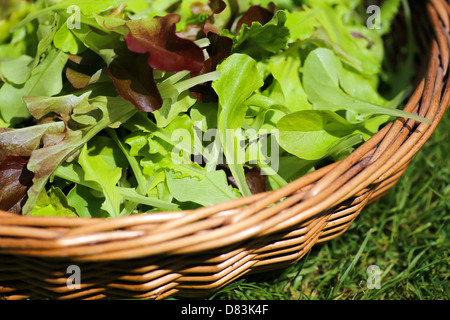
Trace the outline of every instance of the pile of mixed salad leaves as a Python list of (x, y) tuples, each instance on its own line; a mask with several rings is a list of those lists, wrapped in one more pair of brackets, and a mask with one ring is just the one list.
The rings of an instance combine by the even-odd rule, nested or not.
[[(381, 26), (368, 29), (366, 7), (358, 0), (246, 0), (242, 1), (204, 0), (40, 0), (34, 1), (2, 0), (0, 8), (0, 209), (21, 214), (92, 217), (116, 217), (138, 213), (192, 209), (278, 188), (319, 167), (345, 157), (393, 117), (402, 116), (427, 121), (399, 109), (410, 80), (412, 67), (405, 62), (404, 82), (394, 78), (385, 65), (385, 48), (383, 40), (400, 8), (407, 1), (387, 0), (381, 6)], [(387, 98), (378, 91), (382, 82), (395, 89)]]

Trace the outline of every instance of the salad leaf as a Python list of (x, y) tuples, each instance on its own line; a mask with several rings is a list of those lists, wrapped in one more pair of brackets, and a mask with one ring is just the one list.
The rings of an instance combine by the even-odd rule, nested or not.
[(184, 91), (178, 98), (178, 100), (172, 103), (172, 100), (166, 100), (166, 103), (163, 104), (161, 108), (157, 110), (153, 113), (155, 117), (156, 122), (159, 127), (165, 127), (169, 125), (173, 121), (181, 114), (188, 111), (194, 104), (197, 100), (188, 93), (190, 92)]
[(60, 16), (56, 14), (52, 17), (53, 19), (52, 21), (51, 19), (46, 23), (39, 24), (39, 25), (36, 31), (38, 42), (35, 55), (34, 60), (32, 67), (35, 68), (39, 64), (40, 60), (44, 54), (52, 48), (53, 40), (58, 28), (60, 21)]
[(130, 51), (138, 53), (148, 53), (148, 64), (155, 69), (174, 72), (186, 70), (197, 72), (202, 69), (204, 62), (204, 56), (202, 50), (196, 44), (189, 40), (180, 38), (176, 34), (176, 24), (181, 18), (175, 14), (168, 14), (163, 17), (156, 17), (152, 19), (130, 20), (126, 24), (130, 31), (124, 38)]
[(28, 157), (22, 156), (6, 156), (0, 163), (0, 210), (8, 211), (16, 213), (20, 213), (24, 201), (26, 197), (26, 193), (28, 189), (32, 184), (33, 175), (26, 167), (28, 161)]
[(305, 110), (289, 114), (280, 119), (277, 124), (277, 128), (280, 130), (279, 134), (280, 144), (284, 149), (302, 159), (309, 160), (316, 160), (321, 159), (328, 155), (329, 151), (340, 139), (352, 134), (356, 133), (358, 126), (347, 121), (333, 112), (326, 110)]
[[(287, 17), (286, 24), (290, 31), (291, 41), (300, 40), (311, 43), (319, 47), (330, 49), (334, 51), (339, 57), (344, 62), (356, 70), (365, 74), (375, 74), (379, 72), (381, 66), (379, 52), (377, 51), (378, 47), (371, 44), (364, 38), (359, 38), (352, 35), (353, 30), (351, 24), (345, 22), (351, 10), (346, 3), (336, 2), (334, 7), (321, 5), (310, 7), (303, 7), (304, 10), (291, 12)], [(379, 35), (375, 32), (370, 30), (366, 31), (372, 42), (376, 43), (380, 42)]]
[(117, 6), (117, 0), (101, 0), (97, 1), (83, 0), (64, 0), (58, 2), (53, 5), (37, 11), (35, 12), (30, 12), (26, 18), (16, 25), (11, 29), (12, 31), (23, 26), (32, 21), (48, 13), (56, 11), (67, 11), (68, 7), (75, 6), (84, 14), (89, 15), (93, 13), (97, 13), (113, 7)]
[(204, 178), (200, 179), (192, 177), (187, 177), (179, 178), (171, 171), (166, 172), (168, 188), (171, 194), (180, 202), (193, 202), (205, 206), (213, 205), (213, 204), (237, 198), (238, 194), (234, 190), (228, 183), (226, 175), (223, 170), (217, 170), (219, 171), (206, 172)]
[(209, 34), (210, 31), (219, 35), (222, 30), (231, 28), (230, 24), (234, 21), (233, 20), (239, 13), (239, 5), (237, 0), (230, 0), (226, 1), (222, 0), (211, 0), (207, 3), (210, 10), (209, 15), (203, 27), (204, 34)]
[(28, 199), (23, 209), (25, 214), (30, 213), (40, 194), (44, 188), (49, 178), (58, 166), (78, 151), (93, 137), (100, 131), (117, 122), (123, 122), (129, 119), (136, 111), (128, 102), (121, 99), (108, 97), (98, 97), (93, 99), (90, 103), (93, 107), (98, 108), (102, 113), (101, 119), (94, 121), (92, 125), (78, 130), (68, 130), (65, 134), (64, 138), (55, 144), (47, 145), (33, 151), (27, 166), (30, 171), (34, 172), (33, 185), (28, 192)]
[(276, 53), (283, 49), (285, 49), (287, 45), (289, 37), (289, 29), (284, 26), (287, 18), (286, 13), (280, 9), (271, 20), (264, 24), (257, 21), (252, 21), (251, 25), (243, 24), (238, 34), (235, 38), (233, 48), (233, 52), (244, 53), (254, 58), (259, 60), (271, 53)]
[(151, 112), (161, 108), (163, 102), (159, 91), (156, 85), (153, 75), (153, 69), (147, 64), (147, 60), (145, 56), (136, 54), (129, 51), (123, 50), (108, 66), (108, 73), (112, 80), (120, 96), (124, 99), (131, 102), (139, 110), (146, 112)]
[[(80, 216), (91, 217), (110, 217), (107, 211), (101, 209), (102, 205), (105, 201), (102, 188), (97, 182), (84, 179), (84, 171), (78, 163), (72, 162), (71, 163), (65, 162), (55, 170), (55, 176), (64, 180), (75, 184), (72, 190), (67, 195), (69, 203), (77, 212)], [(178, 206), (173, 203), (159, 199), (149, 195), (145, 196), (138, 192), (132, 187), (117, 186), (116, 189), (119, 193), (121, 198), (129, 204), (131, 203), (135, 207), (141, 204), (157, 208), (161, 210), (177, 210)], [(121, 215), (128, 213), (122, 210)]]
[(77, 96), (72, 94), (64, 96), (54, 97), (36, 96), (32, 96), (24, 97), (24, 102), (26, 103), (28, 110), (33, 117), (38, 120), (43, 118), (47, 115), (54, 113), (58, 114), (62, 120), (69, 121), (70, 118), (74, 110), (83, 108), (85, 105), (89, 104), (88, 100), (90, 92)]
[(374, 30), (377, 30), (380, 34), (384, 35), (388, 33), (395, 18), (398, 14), (400, 7), (402, 3), (402, 0), (386, 0), (381, 4), (380, 9), (380, 16), (384, 18), (380, 20), (380, 28)]
[(189, 113), (190, 111), (190, 116), (199, 129), (205, 132), (209, 129), (217, 128), (217, 114), (218, 108), (216, 103), (211, 102), (207, 103), (198, 102), (190, 108)]
[(39, 124), (34, 126), (17, 129), (9, 128), (0, 129), (0, 161), (3, 161), (4, 157), (14, 155), (27, 157), (31, 156), (32, 152), (40, 146), (43, 138), (47, 134), (57, 134), (63, 132), (65, 128), (64, 122), (52, 122), (54, 123)]
[(31, 213), (32, 216), (54, 216), (73, 217), (77, 216), (74, 210), (69, 204), (66, 196), (60, 188), (52, 186), (48, 192), (42, 192)]
[(106, 64), (110, 64), (116, 55), (116, 49), (121, 47), (123, 43), (121, 39), (122, 35), (119, 33), (109, 31), (107, 32), (98, 29), (87, 24), (81, 24), (80, 28), (76, 28), (71, 30), (74, 35), (81, 41), (83, 45), (91, 50), (97, 54), (103, 59)]
[[(231, 54), (233, 46), (233, 42), (231, 38), (225, 36), (221, 36), (213, 32), (209, 32), (207, 35), (207, 39), (208, 39), (210, 43), (205, 50), (207, 54), (207, 58), (204, 63), (203, 67), (200, 71), (196, 73), (192, 73), (193, 76), (204, 74), (215, 71), (218, 65), (222, 60), (226, 58)], [(211, 82), (205, 82), (205, 83), (196, 85), (189, 90), (195, 98), (203, 102), (217, 102), (217, 95), (211, 86)]]
[(53, 38), (53, 43), (56, 48), (64, 52), (74, 55), (78, 54), (86, 49), (86, 48), (79, 38), (77, 38), (75, 34), (68, 27), (68, 23), (63, 23), (59, 29), (58, 29)]
[(120, 167), (114, 166), (110, 166), (102, 154), (93, 149), (87, 150), (87, 144), (85, 144), (79, 156), (79, 160), (78, 161), (84, 172), (84, 178), (88, 181), (92, 181), (98, 184), (105, 196), (105, 200), (101, 208), (108, 212), (112, 218), (119, 216), (120, 212), (121, 198), (120, 194), (117, 190), (116, 186), (122, 176), (122, 171)]
[(26, 16), (31, 5), (30, 3), (23, 1), (3, 1), (0, 5), (0, 43), (2, 43), (10, 37), (10, 30), (16, 25)]
[[(212, 86), (219, 98), (218, 127), (222, 140), (222, 142), (225, 147), (224, 153), (233, 176), (239, 188), (243, 195), (250, 195), (251, 193), (245, 179), (242, 159), (235, 148), (241, 144), (240, 138), (234, 134), (233, 130), (241, 128), (246, 112), (246, 108), (243, 103), (256, 89), (260, 88), (263, 84), (262, 76), (257, 67), (256, 61), (247, 55), (236, 53), (224, 60), (218, 68), (221, 74), (220, 80), (213, 82)], [(230, 135), (228, 130), (232, 130)]]
[(274, 7), (272, 10), (263, 7), (259, 5), (251, 5), (245, 12), (242, 16), (237, 22), (236, 27), (236, 33), (240, 33), (243, 25), (251, 26), (253, 22), (257, 22), (262, 25), (267, 23), (273, 18), (274, 14)]
[(311, 109), (312, 107), (303, 88), (300, 71), (302, 64), (299, 56), (286, 51), (286, 54), (273, 56), (269, 61), (268, 70), (272, 75), (275, 81), (273, 82), (269, 96), (278, 101), (279, 104), (285, 106), (292, 112), (303, 110)]
[(67, 195), (67, 201), (70, 206), (75, 210), (78, 216), (87, 218), (94, 217), (108, 217), (107, 213), (102, 214), (101, 206), (104, 201), (103, 197), (99, 197), (94, 195), (92, 189), (86, 187), (81, 184), (76, 184), (70, 191)]
[(16, 123), (25, 118), (31, 117), (22, 98), (24, 96), (52, 96), (58, 94), (62, 89), (62, 71), (66, 63), (68, 58), (66, 54), (55, 49), (50, 49), (45, 59), (32, 70), (29, 79), (23, 85), (17, 86), (12, 83), (6, 82), (0, 89), (0, 113), (2, 118), (7, 122)]
[(25, 55), (21, 55), (20, 57), (13, 59), (2, 59), (2, 63), (0, 65), (0, 77), (4, 79), (4, 82), (8, 82), (15, 85), (20, 85), (26, 82), (30, 76), (32, 68), (30, 63), (34, 60), (31, 56)]
[(303, 81), (308, 98), (312, 103), (314, 109), (335, 111), (344, 110), (349, 110), (355, 113), (358, 121), (365, 120), (372, 115), (377, 114), (411, 118), (415, 120), (430, 123), (430, 120), (424, 118), (398, 109), (382, 106), (355, 98), (351, 96), (342, 89), (342, 83), (345, 83), (341, 61), (337, 57), (330, 49), (319, 48), (312, 51), (306, 59), (303, 72)]
[(178, 118), (172, 122), (165, 128), (159, 128), (149, 119), (137, 113), (131, 120), (123, 125), (133, 133), (125, 138), (125, 142), (131, 146), (130, 155), (137, 157), (145, 178), (147, 179), (147, 190), (152, 189), (148, 185), (155, 187), (155, 182), (160, 182), (165, 180), (165, 170), (170, 170), (176, 173), (178, 177), (195, 177), (202, 180), (204, 173), (204, 169), (196, 163), (191, 163), (189, 156), (193, 153), (194, 143), (193, 135), (194, 133), (194, 127), (191, 119), (186, 115)]

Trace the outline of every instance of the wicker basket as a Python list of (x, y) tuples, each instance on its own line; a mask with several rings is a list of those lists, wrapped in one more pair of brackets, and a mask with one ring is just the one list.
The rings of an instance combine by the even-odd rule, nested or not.
[[(298, 261), (316, 244), (332, 239), (343, 233), (366, 205), (382, 196), (398, 181), (412, 158), (432, 134), (450, 103), (450, 85), (448, 73), (450, 38), (450, 6), (447, 0), (414, 1), (414, 5), (426, 6), (427, 16), (420, 7), (414, 19), (420, 52), (419, 58), (424, 70), (405, 108), (408, 112), (414, 112), (433, 120), (431, 125), (405, 119), (397, 119), (386, 126), (344, 160), (324, 167), (289, 184), (281, 189), (190, 211), (138, 215), (108, 220), (98, 219), (20, 216), (0, 211), (0, 298), (15, 299), (126, 299), (130, 298), (161, 299), (173, 296), (192, 297), (207, 295), (246, 274), (281, 268)], [(68, 266), (77, 265), (81, 271), (81, 281), (79, 289), (68, 286)]]

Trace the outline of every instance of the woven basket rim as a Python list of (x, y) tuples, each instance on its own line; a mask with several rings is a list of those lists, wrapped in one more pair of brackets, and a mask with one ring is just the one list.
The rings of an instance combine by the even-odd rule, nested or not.
[[(214, 290), (242, 275), (253, 270), (264, 270), (298, 261), (315, 244), (330, 240), (343, 233), (366, 205), (384, 195), (400, 178), (413, 156), (417, 153), (433, 132), (449, 106), (450, 100), (450, 84), (448, 80), (450, 37), (450, 6), (446, 0), (428, 0), (426, 4), (431, 35), (424, 31), (424, 36), (432, 36), (425, 66), (426, 70), (403, 110), (416, 113), (433, 121), (430, 125), (403, 118), (394, 119), (346, 158), (301, 177), (279, 189), (192, 210), (138, 214), (130, 216), (107, 219), (99, 218), (21, 216), (0, 210), (0, 255), (15, 257), (21, 261), (32, 259), (52, 259), (85, 263), (101, 263), (151, 259), (153, 264), (168, 256), (184, 257), (191, 255), (202, 262), (195, 266), (187, 262), (185, 270), (177, 264), (178, 270), (185, 272), (168, 273), (173, 277), (159, 278), (161, 283), (148, 292), (147, 296), (162, 298), (181, 292), (202, 291)], [(226, 275), (203, 285), (183, 285), (181, 279), (192, 283), (188, 275), (204, 272), (216, 274), (228, 270)], [(217, 264), (208, 268), (202, 264)], [(202, 254), (206, 256), (203, 261), (199, 258)]]

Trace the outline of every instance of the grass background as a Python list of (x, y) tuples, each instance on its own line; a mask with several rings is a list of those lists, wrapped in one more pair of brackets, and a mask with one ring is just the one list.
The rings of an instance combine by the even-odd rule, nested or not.
[[(420, 151), (416, 154), (407, 170), (398, 183), (382, 198), (366, 207), (344, 234), (330, 241), (315, 247), (300, 261), (287, 268), (241, 278), (207, 298), (215, 300), (338, 300), (450, 300), (450, 239), (450, 168), (449, 164), (450, 146), (449, 138), (450, 117), (448, 111), (434, 133)], [(368, 267), (372, 265), (378, 266), (380, 273), (380, 288), (369, 289), (367, 283), (369, 276)]]

